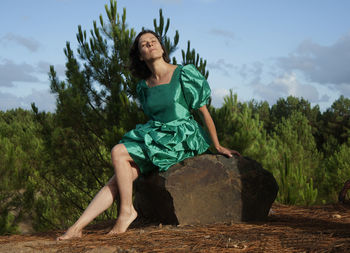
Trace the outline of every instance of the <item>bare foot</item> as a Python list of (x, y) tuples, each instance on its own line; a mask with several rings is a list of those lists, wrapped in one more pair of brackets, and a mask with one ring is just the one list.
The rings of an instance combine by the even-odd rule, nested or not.
[(123, 233), (127, 230), (130, 224), (136, 219), (138, 214), (134, 208), (131, 209), (133, 210), (129, 213), (124, 212), (119, 215), (117, 219), (116, 223), (112, 229), (108, 234), (109, 235), (114, 235), (118, 234)]
[(72, 227), (71, 227), (61, 236), (56, 238), (57, 241), (69, 240), (70, 239), (77, 238), (81, 238), (82, 236), (82, 231), (74, 228)]

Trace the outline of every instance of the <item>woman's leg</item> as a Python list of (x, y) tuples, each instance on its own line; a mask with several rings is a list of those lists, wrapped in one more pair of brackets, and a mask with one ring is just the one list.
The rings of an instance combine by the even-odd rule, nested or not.
[(114, 175), (109, 181), (106, 186), (101, 189), (90, 203), (78, 220), (69, 228), (65, 234), (57, 238), (57, 240), (63, 240), (70, 239), (76, 237), (81, 237), (83, 228), (87, 225), (96, 217), (111, 206), (116, 197), (117, 193), (117, 184)]
[(114, 175), (109, 181), (106, 186), (101, 189), (90, 203), (78, 220), (69, 228), (65, 234), (57, 238), (57, 240), (64, 240), (82, 236), (82, 232), (83, 228), (91, 222), (95, 218), (100, 214), (111, 206), (116, 197), (117, 193), (117, 184)]
[[(65, 234), (57, 238), (57, 240), (64, 240), (82, 236), (82, 232), (83, 228), (91, 222), (95, 218), (100, 214), (111, 206), (116, 197), (118, 193), (118, 186), (115, 174), (109, 181), (106, 186), (103, 187), (94, 198), (78, 220), (69, 228)], [(121, 160), (125, 160), (129, 162), (129, 168), (128, 165), (126, 171), (132, 171), (132, 180), (136, 179), (139, 173), (137, 166), (129, 155), (124, 145), (122, 144), (118, 144), (113, 148), (112, 153), (112, 160), (119, 160), (118, 158), (119, 154)], [(126, 226), (125, 230), (123, 229), (129, 221), (130, 217), (125, 222), (126, 212), (120, 211), (116, 224), (116, 226), (119, 220), (119, 226), (115, 227), (118, 230), (111, 230), (118, 233), (121, 231), (125, 231), (132, 221)], [(137, 216), (136, 211), (132, 208), (132, 216)], [(123, 178), (124, 173), (122, 169), (121, 174), (119, 178)], [(131, 196), (132, 194), (132, 183), (131, 185)], [(128, 180), (125, 184), (129, 185)], [(125, 204), (122, 209), (125, 210)], [(123, 180), (121, 184), (123, 187)], [(113, 162), (115, 168), (115, 162)], [(121, 217), (122, 219), (118, 219)]]
[(133, 185), (133, 181), (138, 177), (140, 173), (139, 169), (130, 156), (126, 148), (123, 144), (117, 144), (112, 150), (112, 161), (114, 168), (115, 172), (115, 176), (118, 187), (118, 191), (120, 199), (120, 203), (118, 217), (116, 222), (113, 228), (109, 233), (110, 235), (117, 234), (125, 232), (131, 223), (135, 220), (137, 216), (137, 212), (134, 208), (132, 201)]

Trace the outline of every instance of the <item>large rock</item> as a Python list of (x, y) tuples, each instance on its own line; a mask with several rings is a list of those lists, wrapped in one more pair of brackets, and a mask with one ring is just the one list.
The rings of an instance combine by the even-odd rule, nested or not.
[(227, 158), (221, 155), (211, 155), (207, 154), (188, 159), (171, 167), (167, 172), (152, 174), (146, 177), (142, 176), (134, 182), (135, 195), (134, 204), (141, 218), (166, 224), (203, 224), (219, 222), (262, 221), (267, 218), (270, 208), (277, 195), (278, 186), (272, 174), (262, 168), (260, 164), (246, 157), (239, 157)]

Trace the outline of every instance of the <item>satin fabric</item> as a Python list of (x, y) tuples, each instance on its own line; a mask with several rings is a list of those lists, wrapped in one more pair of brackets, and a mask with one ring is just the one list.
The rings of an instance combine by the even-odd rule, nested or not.
[(133, 160), (138, 166), (142, 174), (146, 174), (154, 170), (165, 171), (171, 166), (185, 159), (202, 153), (206, 151), (210, 145), (210, 140), (207, 134), (197, 122), (193, 118), (190, 112), (191, 109), (197, 109), (207, 103), (210, 96), (210, 88), (207, 81), (193, 65), (189, 65), (183, 66), (179, 65), (175, 70), (169, 83), (152, 87), (148, 87), (145, 81), (143, 80), (137, 84), (137, 91), (140, 102), (145, 113), (149, 116), (150, 120), (145, 124), (138, 124), (135, 129), (130, 131), (124, 135), (120, 142), (124, 144)]

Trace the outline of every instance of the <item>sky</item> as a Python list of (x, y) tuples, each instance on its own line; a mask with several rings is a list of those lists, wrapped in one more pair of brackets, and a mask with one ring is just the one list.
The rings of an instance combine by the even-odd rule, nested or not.
[[(126, 23), (138, 33), (143, 27), (153, 29), (153, 19), (159, 17), (159, 9), (162, 9), (165, 18), (170, 18), (169, 36), (173, 37), (177, 29), (181, 37), (177, 50), (173, 55), (181, 62), (181, 50), (186, 49), (188, 40), (199, 55), (207, 60), (208, 78), (212, 92), (212, 104), (218, 108), (222, 105), (223, 97), (229, 94), (230, 89), (238, 95), (238, 100), (245, 102), (252, 100), (269, 102), (271, 106), (279, 99), (291, 95), (307, 99), (313, 106), (318, 105), (323, 112), (341, 95), (350, 97), (350, 1), (345, 0), (156, 0), (118, 0), (117, 9), (119, 14), (126, 8)], [(20, 107), (28, 110), (33, 101), (41, 111), (55, 111), (55, 95), (50, 93), (49, 66), (54, 65), (60, 80), (65, 80), (65, 57), (63, 50), (68, 40), (75, 52), (78, 46), (76, 36), (78, 25), (89, 32), (95, 19), (99, 25), (100, 13), (106, 21), (105, 4), (109, 5), (109, 0), (1, 0), (0, 11), (0, 110), (4, 111)]]

